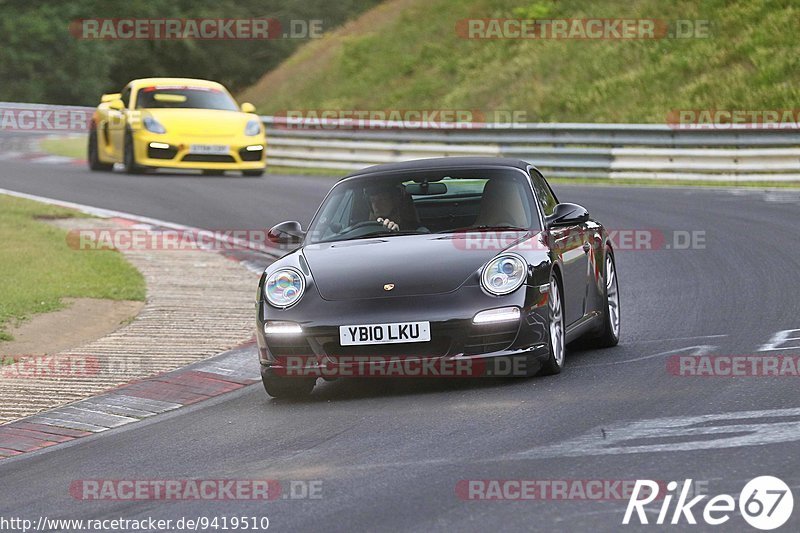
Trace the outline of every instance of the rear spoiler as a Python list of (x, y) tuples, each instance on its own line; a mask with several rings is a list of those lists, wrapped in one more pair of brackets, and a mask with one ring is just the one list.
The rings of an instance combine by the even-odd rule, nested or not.
[(109, 93), (105, 94), (101, 94), (101, 103), (105, 103), (120, 99), (121, 99), (121, 93)]

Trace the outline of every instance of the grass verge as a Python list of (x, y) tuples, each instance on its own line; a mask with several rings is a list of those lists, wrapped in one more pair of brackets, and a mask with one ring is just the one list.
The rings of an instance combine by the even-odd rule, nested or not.
[(143, 276), (116, 251), (82, 251), (71, 249), (66, 240), (67, 232), (43, 222), (39, 218), (83, 217), (79, 212), (28, 200), (0, 195), (0, 266), (0, 341), (12, 339), (4, 329), (9, 323), (27, 318), (34, 314), (52, 311), (63, 307), (61, 299), (65, 297), (110, 299), (115, 300), (144, 300), (146, 290)]
[(79, 159), (86, 159), (86, 138), (82, 137), (70, 137), (45, 139), (40, 142), (40, 149), (50, 154)]

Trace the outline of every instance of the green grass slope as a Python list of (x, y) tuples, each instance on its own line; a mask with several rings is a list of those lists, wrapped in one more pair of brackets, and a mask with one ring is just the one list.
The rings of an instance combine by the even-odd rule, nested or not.
[[(788, 0), (632, 0), (628, 2), (605, 0), (516, 1), (512, 0), (389, 0), (322, 39), (306, 44), (285, 62), (239, 96), (255, 103), (264, 114), (301, 109), (389, 110), (394, 109), (448, 109), (515, 110), (524, 112), (528, 121), (589, 122), (638, 122), (663, 123), (671, 109), (731, 109), (744, 110), (797, 109), (800, 98), (800, 44), (797, 34), (800, 5)], [(642, 40), (467, 40), (456, 35), (456, 23), (464, 18), (634, 18), (710, 20), (712, 34), (706, 38)]]
[(119, 252), (107, 250), (80, 251), (70, 248), (67, 241), (67, 232), (43, 222), (40, 218), (84, 216), (75, 211), (0, 194), (0, 306), (0, 341), (11, 340), (10, 335), (3, 329), (7, 325), (34, 315), (63, 308), (62, 297), (98, 298), (117, 300), (144, 300), (146, 293), (145, 279)]

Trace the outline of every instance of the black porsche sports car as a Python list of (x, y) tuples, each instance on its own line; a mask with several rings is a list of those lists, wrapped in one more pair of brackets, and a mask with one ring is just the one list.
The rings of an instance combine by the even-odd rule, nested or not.
[(306, 232), (297, 221), (283, 222), (268, 231), (271, 242), (294, 249), (268, 267), (259, 281), (257, 304), (257, 335), (262, 377), (268, 395), (278, 397), (310, 394), (318, 378), (375, 375), (510, 375), (557, 374), (564, 366), (565, 344), (582, 337), (602, 348), (617, 345), (620, 336), (620, 304), (613, 248), (605, 229), (578, 204), (560, 203), (539, 170), (524, 161), (495, 158), (436, 158), (375, 166), (358, 171), (339, 180), (322, 203)]

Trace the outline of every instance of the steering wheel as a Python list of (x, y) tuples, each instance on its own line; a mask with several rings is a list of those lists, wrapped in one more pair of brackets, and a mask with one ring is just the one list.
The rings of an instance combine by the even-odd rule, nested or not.
[(357, 229), (365, 227), (373, 226), (377, 229), (383, 228), (388, 230), (383, 223), (371, 220), (365, 220), (367, 221), (362, 221), (354, 224), (342, 230), (341, 233), (348, 233)]

